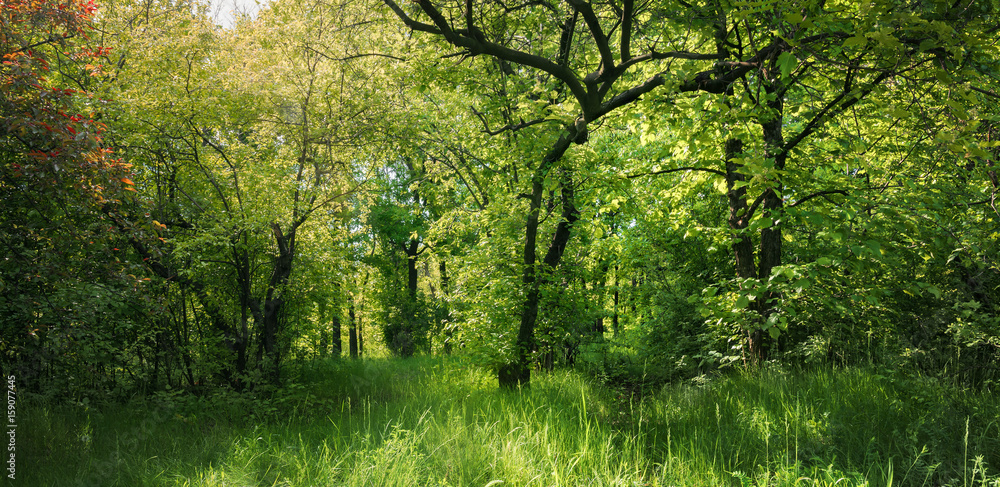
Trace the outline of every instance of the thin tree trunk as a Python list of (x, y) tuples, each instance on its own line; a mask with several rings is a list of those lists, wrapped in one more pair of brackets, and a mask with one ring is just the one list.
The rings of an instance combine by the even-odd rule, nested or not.
[(613, 313), (612, 324), (613, 336), (617, 337), (619, 333), (619, 307), (620, 295), (618, 285), (618, 276), (619, 268), (616, 264), (613, 285), (614, 289), (613, 294)]
[(446, 261), (442, 258), (439, 263), (439, 271), (441, 292), (442, 312), (441, 312), (445, 337), (443, 347), (443, 352), (447, 355), (452, 354), (454, 329), (451, 323), (449, 304), (448, 302), (450, 290), (450, 283), (447, 271)]
[(357, 359), (359, 355), (359, 340), (357, 324), (356, 320), (355, 307), (353, 295), (348, 295), (349, 337), (349, 351), (351, 359)]
[(737, 187), (737, 183), (746, 183), (746, 176), (740, 172), (743, 166), (734, 160), (742, 154), (742, 141), (738, 139), (728, 139), (725, 144), (727, 194), (730, 212), (728, 220), (729, 227), (733, 232), (731, 247), (735, 257), (735, 268), (737, 276), (744, 279), (751, 279), (756, 277), (753, 242), (749, 234), (745, 230), (749, 223), (748, 207), (746, 197), (746, 186)]

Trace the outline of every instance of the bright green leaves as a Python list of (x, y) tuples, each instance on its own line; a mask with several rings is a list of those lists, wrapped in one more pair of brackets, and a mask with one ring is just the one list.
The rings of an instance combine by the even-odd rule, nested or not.
[(781, 73), (782, 78), (787, 78), (798, 64), (798, 60), (793, 53), (786, 51), (778, 55), (777, 64)]
[(865, 242), (850, 246), (850, 251), (855, 257), (862, 258), (869, 258), (875, 260), (881, 260), (883, 256), (880, 244), (874, 240), (867, 240)]

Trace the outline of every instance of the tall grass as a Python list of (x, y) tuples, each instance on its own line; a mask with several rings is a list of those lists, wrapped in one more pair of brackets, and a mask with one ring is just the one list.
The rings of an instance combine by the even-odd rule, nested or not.
[(993, 393), (964, 391), (926, 378), (884, 375), (862, 370), (792, 372), (770, 369), (690, 384), (671, 385), (642, 399), (595, 384), (569, 371), (537, 375), (530, 390), (499, 392), (492, 376), (457, 359), (420, 358), (407, 360), (323, 361), (297, 367), (292, 385), (267, 399), (231, 394), (198, 397), (164, 394), (130, 404), (92, 408), (26, 403), (20, 410), (18, 482), (28, 485), (197, 485), (220, 486), (431, 485), (436, 486), (631, 485), (1000, 485), (1000, 408)]

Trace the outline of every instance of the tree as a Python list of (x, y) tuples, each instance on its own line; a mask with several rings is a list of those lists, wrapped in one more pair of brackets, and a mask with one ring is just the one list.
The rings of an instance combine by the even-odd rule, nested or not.
[[(309, 287), (292, 282), (296, 265), (314, 233), (338, 217), (333, 208), (364, 182), (372, 165), (356, 148), (377, 142), (381, 108), (365, 92), (363, 80), (371, 66), (364, 57), (343, 56), (339, 50), (360, 48), (349, 43), (353, 30), (365, 24), (351, 19), (363, 12), (347, 6), (294, 2), (274, 3), (256, 22), (241, 24), (236, 31), (221, 31), (204, 18), (186, 13), (155, 20), (153, 24), (124, 23), (122, 70), (117, 73), (123, 103), (135, 108), (119, 145), (143, 165), (139, 184), (150, 189), (150, 217), (161, 241), (132, 243), (156, 275), (193, 293), (213, 324), (213, 336), (223, 347), (217, 352), (227, 357), (222, 376), (239, 388), (247, 384), (247, 375), (275, 383), (294, 336), (285, 311), (292, 301), (317, 299), (304, 294)], [(162, 45), (152, 30), (173, 39), (172, 45)]]
[(37, 390), (98, 394), (121, 367), (130, 371), (132, 361), (122, 352), (142, 342), (148, 329), (132, 326), (144, 312), (139, 294), (143, 285), (120, 259), (121, 234), (109, 230), (104, 214), (106, 209), (127, 207), (134, 191), (129, 164), (114, 156), (103, 140), (107, 128), (100, 120), (103, 102), (88, 91), (92, 79), (102, 77), (101, 59), (108, 49), (89, 45), (96, 8), (94, 2), (14, 1), (0, 4), (0, 56), (0, 202), (0, 242), (7, 257), (0, 262), (0, 313), (2, 317), (0, 360), (9, 371), (17, 363), (22, 377)]
[[(722, 176), (728, 186), (737, 307), (749, 312), (734, 316), (747, 339), (749, 361), (762, 358), (764, 334), (779, 335), (788, 318), (774, 311), (782, 298), (778, 287), (802, 281), (794, 269), (783, 267), (783, 226), (790, 208), (849, 191), (838, 187), (790, 187), (789, 160), (805, 153), (809, 140), (826, 132), (842, 116), (855, 114), (860, 102), (888, 90), (906, 90), (912, 82), (951, 78), (974, 53), (988, 49), (994, 8), (973, 3), (896, 5), (895, 1), (832, 7), (823, 2), (775, 2), (754, 10), (749, 4), (712, 2), (700, 5), (684, 2), (636, 6), (632, 1), (598, 5), (581, 1), (530, 3), (512, 7), (501, 2), (419, 2), (410, 11), (386, 0), (393, 13), (414, 31), (430, 34), (460, 49), (463, 57), (489, 56), (501, 97), (521, 99), (517, 107), (498, 107), (499, 124), (491, 124), (486, 115), (476, 111), (488, 134), (546, 134), (540, 127), (549, 122), (557, 126), (541, 159), (531, 167), (531, 190), (523, 193), (529, 204), (526, 212), (522, 282), (526, 294), (521, 307), (516, 359), (499, 370), (504, 385), (527, 383), (527, 356), (534, 348), (534, 323), (538, 313), (538, 291), (548, 277), (538, 269), (553, 270), (559, 262), (579, 215), (573, 192), (573, 175), (562, 158), (573, 142), (585, 142), (590, 125), (646, 95), (646, 117), (660, 110), (668, 120), (689, 126), (696, 141), (718, 140), (719, 133), (728, 133), (725, 147), (690, 143), (688, 152), (699, 160), (722, 160), (721, 168), (685, 161), (649, 173), (696, 171)], [(559, 188), (564, 212), (539, 269), (537, 262), (538, 217), (544, 191)], [(688, 92), (703, 93), (671, 109), (659, 110), (650, 104)], [(693, 125), (692, 110), (707, 110), (710, 115)], [(655, 49), (663, 41), (677, 47), (669, 53)], [(969, 32), (963, 39), (953, 33)], [(797, 107), (789, 114), (788, 102)]]
[[(575, 180), (573, 172), (563, 159), (571, 145), (587, 141), (591, 124), (619, 108), (626, 106), (665, 83), (662, 75), (649, 76), (647, 65), (666, 64), (666, 60), (691, 59), (711, 60), (723, 57), (720, 52), (698, 53), (687, 50), (703, 41), (696, 34), (685, 39), (676, 39), (681, 49), (667, 52), (656, 51), (656, 40), (664, 26), (642, 21), (650, 12), (628, 0), (623, 6), (598, 5), (573, 0), (564, 4), (531, 3), (510, 9), (501, 2), (435, 4), (429, 1), (418, 2), (419, 11), (427, 20), (423, 22), (391, 0), (385, 2), (409, 29), (438, 36), (470, 57), (485, 55), (495, 60), (496, 75), (513, 80), (511, 84), (517, 91), (504, 93), (506, 97), (523, 100), (535, 109), (515, 115), (509, 110), (499, 112), (508, 122), (495, 130), (483, 114), (484, 131), (497, 134), (521, 132), (536, 134), (539, 153), (529, 166), (528, 191), (523, 194), (529, 205), (523, 213), (524, 235), (521, 280), (525, 295), (517, 313), (520, 317), (513, 359), (498, 369), (498, 380), (504, 388), (530, 383), (530, 355), (535, 349), (535, 325), (538, 314), (541, 288), (561, 260), (579, 215), (574, 194)], [(559, 220), (539, 266), (538, 243), (541, 206), (546, 192), (559, 189)], [(719, 80), (697, 80), (698, 85), (714, 86)], [(642, 45), (642, 53), (633, 53), (633, 45)], [(540, 84), (541, 93), (532, 93), (534, 84)], [(576, 31), (581, 30), (588, 38), (581, 40)], [(536, 128), (550, 123), (555, 129)]]
[(381, 250), (380, 259), (370, 259), (381, 272), (385, 287), (381, 292), (383, 307), (385, 311), (383, 319), (385, 342), (394, 354), (409, 357), (419, 349), (428, 349), (428, 335), (430, 322), (429, 307), (422, 296), (418, 295), (418, 259), (428, 248), (423, 239), (427, 229), (426, 198), (421, 195), (417, 163), (409, 157), (399, 161), (387, 161), (382, 167), (376, 200), (369, 210), (367, 223), (372, 229)]

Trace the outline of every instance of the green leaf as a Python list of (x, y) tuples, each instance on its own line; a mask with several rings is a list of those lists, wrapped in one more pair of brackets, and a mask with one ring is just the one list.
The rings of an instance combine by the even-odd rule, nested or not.
[(937, 287), (933, 285), (930, 285), (925, 289), (933, 295), (938, 299), (941, 299), (942, 295), (941, 291)]
[(873, 255), (877, 258), (882, 256), (882, 251), (881, 253), (880, 245), (877, 241), (873, 240), (868, 240), (865, 245), (872, 251)]
[(843, 43), (843, 47), (847, 48), (848, 47), (856, 47), (854, 46), (862, 47), (867, 44), (867, 38), (862, 35), (858, 35), (849, 38)]
[(783, 78), (787, 78), (797, 65), (798, 61), (792, 53), (787, 51), (782, 53), (778, 56), (777, 63)]
[(969, 120), (969, 115), (967, 111), (963, 105), (953, 100), (949, 100), (945, 102), (950, 108), (954, 116), (962, 120)]

